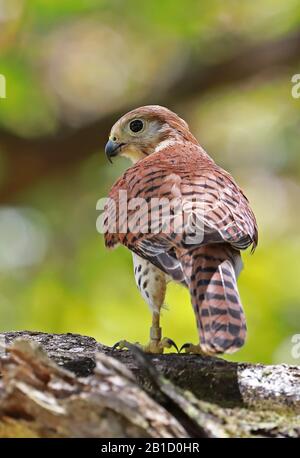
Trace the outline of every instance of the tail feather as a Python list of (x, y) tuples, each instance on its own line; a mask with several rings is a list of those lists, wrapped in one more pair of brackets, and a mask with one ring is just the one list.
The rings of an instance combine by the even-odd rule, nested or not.
[(240, 264), (240, 256), (238, 251), (225, 244), (215, 244), (196, 248), (186, 253), (181, 259), (182, 265), (186, 280), (190, 290), (200, 336), (200, 345), (204, 352), (216, 354), (225, 353), (232, 353), (236, 351), (244, 344), (246, 337), (246, 322), (237, 286), (236, 279)]

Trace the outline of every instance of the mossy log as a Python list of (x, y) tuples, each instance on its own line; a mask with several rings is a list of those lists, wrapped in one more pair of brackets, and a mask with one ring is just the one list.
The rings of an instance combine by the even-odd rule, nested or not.
[(132, 345), (129, 350), (118, 351), (97, 342), (92, 338), (74, 334), (49, 334), (25, 331), (0, 334), (0, 437), (145, 437), (149, 438), (219, 437), (300, 437), (300, 367), (283, 365), (270, 366), (232, 363), (216, 358), (182, 354), (146, 355)]

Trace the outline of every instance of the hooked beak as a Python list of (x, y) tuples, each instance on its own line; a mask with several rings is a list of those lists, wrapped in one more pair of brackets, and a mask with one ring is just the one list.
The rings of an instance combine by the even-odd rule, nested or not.
[(125, 143), (119, 143), (115, 141), (111, 140), (109, 140), (106, 145), (105, 148), (105, 153), (110, 163), (112, 163), (112, 162), (111, 158), (117, 156), (120, 149), (124, 144)]

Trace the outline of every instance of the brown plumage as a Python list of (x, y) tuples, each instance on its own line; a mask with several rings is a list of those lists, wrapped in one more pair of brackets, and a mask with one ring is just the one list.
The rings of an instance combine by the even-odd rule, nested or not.
[[(111, 200), (106, 209), (105, 225), (109, 225), (113, 214), (117, 216), (116, 227), (107, 227), (105, 237), (106, 246), (111, 248), (120, 243), (128, 247), (135, 254), (136, 280), (143, 295), (150, 304), (154, 313), (158, 314), (163, 300), (154, 301), (155, 291), (147, 291), (148, 281), (139, 280), (139, 267), (146, 261), (153, 269), (152, 278), (158, 271), (161, 285), (161, 274), (165, 274), (165, 282), (170, 278), (185, 285), (189, 288), (200, 337), (200, 350), (206, 353), (216, 353), (233, 352), (243, 345), (246, 335), (245, 318), (236, 283), (241, 266), (240, 251), (252, 245), (253, 251), (257, 244), (257, 227), (254, 215), (244, 194), (230, 175), (216, 164), (200, 146), (184, 121), (166, 108), (155, 106), (149, 106), (136, 109), (122, 117), (113, 128), (107, 148), (108, 155), (115, 156), (117, 152), (131, 158), (135, 162), (112, 187), (109, 196)], [(182, 231), (178, 230), (178, 219), (172, 217), (167, 231), (161, 223), (164, 212), (170, 209), (170, 202), (176, 202), (189, 225), (185, 225)], [(123, 210), (119, 213), (120, 208), (119, 191), (125, 191), (128, 207), (126, 216)], [(148, 205), (140, 207), (137, 219), (137, 207), (129, 204), (136, 198), (143, 199)], [(200, 229), (200, 239), (195, 239), (191, 229), (191, 222)], [(138, 219), (139, 229), (133, 232), (130, 224)], [(162, 199), (161, 204), (151, 207), (153, 199)], [(129, 227), (120, 229), (123, 218)], [(141, 272), (147, 272), (148, 267), (140, 267)], [(131, 127), (138, 131), (131, 132)]]

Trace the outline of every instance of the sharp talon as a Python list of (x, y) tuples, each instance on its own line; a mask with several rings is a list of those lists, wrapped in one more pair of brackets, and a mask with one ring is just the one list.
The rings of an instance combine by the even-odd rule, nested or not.
[(144, 351), (146, 353), (161, 354), (163, 353), (165, 348), (169, 348), (174, 347), (179, 354), (179, 350), (177, 346), (173, 340), (169, 338), (165, 338), (160, 341), (150, 341), (149, 345), (142, 346), (137, 342), (133, 344), (125, 340), (121, 340), (114, 344), (111, 351), (127, 349), (128, 350), (134, 350), (134, 348), (137, 348)]
[(182, 345), (179, 351), (179, 353), (183, 352), (181, 351), (188, 348), (192, 346), (192, 344), (190, 343), (186, 343)]
[(121, 340), (119, 341), (115, 344), (113, 345), (112, 350), (114, 351), (118, 349), (118, 350), (122, 350), (126, 348), (129, 349), (129, 348), (131, 344), (128, 342), (124, 340)]
[(113, 351), (117, 350), (121, 342), (120, 340), (119, 342), (115, 343), (112, 348), (112, 352)]
[(169, 344), (170, 348), (173, 347), (176, 349), (177, 353), (181, 353), (180, 352), (176, 344), (172, 339), (168, 338), (167, 337), (166, 342)]
[(210, 352), (202, 347), (201, 346), (200, 344), (195, 345), (191, 343), (184, 343), (180, 349), (180, 353), (183, 350), (185, 350), (185, 352), (192, 355), (208, 356), (212, 356), (215, 354), (211, 352)]

